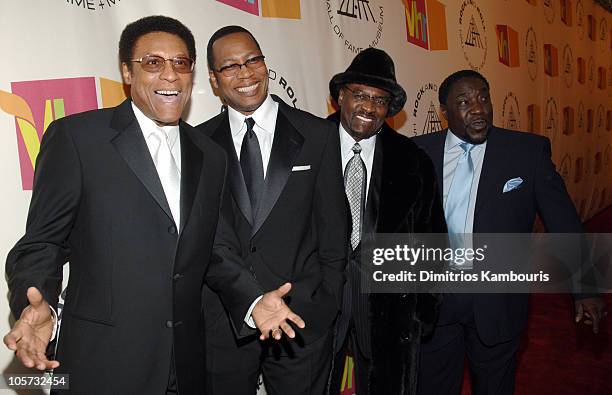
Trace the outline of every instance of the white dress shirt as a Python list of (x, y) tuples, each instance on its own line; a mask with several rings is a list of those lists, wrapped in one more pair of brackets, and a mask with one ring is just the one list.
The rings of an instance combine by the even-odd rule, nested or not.
[(266, 176), (273, 142), (278, 112), (278, 104), (269, 95), (261, 105), (253, 114), (246, 116), (228, 106), (228, 114), (231, 133), (238, 159), (240, 160), (240, 156), (242, 143), (247, 130), (245, 119), (251, 117), (255, 122), (253, 130), (257, 137), (260, 147), (264, 174), (264, 178)]
[(347, 164), (354, 155), (352, 149), (356, 142), (360, 144), (362, 150), (360, 154), (366, 168), (366, 202), (368, 194), (371, 177), (377, 134), (374, 135), (366, 139), (363, 139), (357, 142), (344, 128), (340, 122), (339, 126), (341, 154), (343, 174), (344, 174)]
[[(443, 201), (445, 212), (447, 199), (452, 182), (459, 157), (465, 152), (459, 145), (464, 141), (454, 135), (449, 128), (446, 138), (444, 150), (443, 167)], [(477, 193), (482, 167), (484, 157), (486, 149), (486, 140), (485, 142), (474, 146), (470, 153), (474, 167), (474, 178), (473, 176), (470, 198), (468, 208), (466, 223), (465, 233), (473, 233), (473, 228), (474, 216)]]

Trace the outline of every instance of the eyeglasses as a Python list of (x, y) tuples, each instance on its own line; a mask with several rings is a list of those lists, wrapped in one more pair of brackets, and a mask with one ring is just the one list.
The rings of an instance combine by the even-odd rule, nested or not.
[(358, 103), (363, 103), (367, 101), (374, 103), (377, 107), (387, 107), (391, 100), (391, 96), (371, 96), (366, 94), (362, 92), (352, 90), (346, 86), (342, 87), (350, 92), (354, 101)]
[(132, 59), (131, 62), (138, 62), (144, 71), (152, 73), (158, 72), (164, 69), (166, 61), (170, 61), (175, 72), (185, 74), (190, 73), (194, 70), (195, 60), (185, 57), (164, 58), (160, 56), (148, 54), (139, 59)]
[(250, 70), (254, 70), (259, 68), (264, 65), (265, 55), (260, 55), (251, 58), (247, 60), (242, 64), (236, 63), (224, 66), (214, 71), (222, 74), (227, 77), (232, 77), (238, 74), (243, 66), (245, 66)]

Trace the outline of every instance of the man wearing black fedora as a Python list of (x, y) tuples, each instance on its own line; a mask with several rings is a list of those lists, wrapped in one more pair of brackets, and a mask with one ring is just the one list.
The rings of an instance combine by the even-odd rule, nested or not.
[(428, 156), (409, 139), (391, 128), (384, 120), (401, 111), (406, 101), (406, 93), (396, 80), (393, 61), (387, 53), (379, 49), (369, 48), (357, 55), (345, 72), (335, 75), (329, 83), (331, 95), (341, 109), (328, 117), (338, 125), (346, 193), (352, 221), (350, 244), (350, 259), (347, 269), (347, 281), (344, 288), (342, 312), (338, 320), (335, 344), (335, 361), (330, 383), (330, 394), (338, 394), (341, 385), (345, 356), (352, 355), (355, 363), (356, 394), (415, 394), (420, 338), (431, 332), (437, 314), (438, 296), (429, 294), (369, 294), (361, 292), (360, 257), (361, 240), (371, 233), (446, 233), (446, 226), (433, 166)]

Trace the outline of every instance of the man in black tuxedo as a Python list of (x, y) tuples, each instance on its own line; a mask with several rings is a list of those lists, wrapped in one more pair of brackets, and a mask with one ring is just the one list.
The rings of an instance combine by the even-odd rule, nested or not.
[[(448, 129), (414, 138), (415, 142), (429, 154), (435, 166), (443, 198), (447, 223), (450, 234), (477, 233), (531, 233), (537, 212), (549, 233), (578, 233), (582, 231), (581, 223), (564, 185), (551, 160), (550, 141), (545, 137), (493, 127), (493, 110), (487, 81), (479, 72), (464, 70), (452, 74), (444, 80), (439, 89), (439, 99), (442, 112), (448, 120)], [(418, 381), (420, 394), (460, 394), (465, 354), (468, 359), (474, 394), (513, 394), (517, 354), (521, 336), (527, 322), (528, 294), (446, 294), (441, 307), (439, 320), (432, 339), (421, 347), (421, 362)], [(577, 323), (585, 316), (596, 332), (604, 307), (601, 298), (575, 294), (576, 318)]]
[(370, 233), (446, 233), (446, 228), (433, 166), (428, 156), (409, 139), (392, 129), (384, 120), (400, 112), (406, 102), (406, 93), (396, 80), (393, 61), (387, 53), (379, 49), (369, 48), (357, 55), (345, 72), (335, 75), (329, 83), (331, 95), (341, 109), (329, 117), (337, 124), (340, 140), (346, 192), (352, 217), (351, 252), (347, 272), (348, 279), (344, 289), (343, 306), (339, 319), (336, 340), (335, 361), (330, 394), (338, 394), (344, 366), (343, 362), (349, 348), (355, 362), (356, 394), (411, 394), (415, 392), (418, 353), (421, 336), (430, 333), (435, 321), (438, 297), (430, 294), (366, 294), (361, 291), (361, 238)]
[[(230, 204), (226, 186), (226, 155), (216, 144), (180, 119), (192, 90), (192, 74), (196, 57), (194, 35), (176, 19), (154, 15), (127, 25), (119, 42), (122, 75), (125, 83), (131, 85), (131, 98), (117, 107), (69, 116), (53, 122), (45, 133), (37, 162), (34, 186), (25, 235), (8, 254), (6, 266), (11, 308), (18, 321), (4, 340), (25, 366), (69, 375), (70, 392), (81, 394), (199, 394), (204, 392), (204, 347), (200, 294), (203, 280), (220, 293), (237, 327), (243, 326), (249, 307), (262, 293), (260, 286), (243, 266), (236, 252), (238, 243), (230, 222), (232, 213), (219, 215)], [(291, 335), (293, 331), (283, 319), (290, 318), (300, 326), (304, 323), (284, 305), (281, 298), (291, 285), (265, 295), (251, 311), (265, 338), (270, 329), (283, 328)], [(70, 260), (70, 271), (56, 360), (49, 361), (44, 354), (55, 326), (51, 308), (56, 309), (62, 281), (62, 265)]]
[(216, 306), (205, 310), (206, 322), (207, 372), (210, 394), (253, 394), (261, 371), (268, 394), (320, 394), (324, 391), (331, 363), (333, 323), (340, 309), (343, 274), (346, 263), (347, 215), (342, 184), (338, 135), (332, 123), (286, 105), (281, 99), (268, 93), (268, 72), (259, 44), (249, 32), (237, 25), (220, 28), (210, 39), (207, 48), (211, 84), (227, 107), (225, 111), (198, 127), (225, 149), (229, 158), (229, 173), (233, 215), (245, 263), (265, 290), (273, 290), (286, 281), (293, 283), (286, 304), (309, 323), (294, 341), (284, 341), (280, 343), (260, 342), (254, 336), (236, 339), (218, 296), (206, 289), (203, 296), (205, 306)]

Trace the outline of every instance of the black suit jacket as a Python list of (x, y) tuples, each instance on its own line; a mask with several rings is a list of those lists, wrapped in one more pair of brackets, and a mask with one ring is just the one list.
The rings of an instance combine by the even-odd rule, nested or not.
[[(557, 172), (551, 158), (550, 141), (545, 137), (493, 127), (488, 134), (487, 145), (477, 192), (473, 228), (473, 233), (532, 233), (536, 213), (540, 216), (547, 231), (558, 233), (578, 233), (582, 231), (581, 223), (561, 177)], [(494, 344), (508, 340), (518, 335), (526, 326), (527, 318), (528, 296), (521, 294), (483, 294), (474, 296), (473, 303), (475, 320), (479, 335), (485, 344)], [(443, 166), (444, 147), (447, 130), (415, 137), (413, 140), (429, 154), (435, 166), (441, 191)], [(502, 193), (504, 185), (508, 180), (519, 176), (524, 180), (521, 187), (507, 193)], [(440, 322), (451, 314), (453, 298), (447, 297), (441, 308)]]
[[(80, 394), (137, 393), (165, 393), (168, 382), (172, 351), (175, 359), (178, 388), (181, 393), (203, 393), (204, 387), (202, 372), (204, 368), (200, 292), (205, 273), (208, 269), (207, 279), (215, 289), (222, 290), (236, 317), (244, 316), (250, 304), (261, 291), (249, 273), (243, 269), (227, 251), (236, 248), (236, 237), (224, 223), (216, 230), (221, 203), (229, 197), (224, 191), (226, 160), (224, 152), (207, 138), (185, 123), (180, 124), (182, 168), (181, 185), (181, 229), (176, 228), (152, 159), (129, 100), (115, 108), (88, 112), (60, 119), (52, 123), (45, 134), (37, 161), (35, 180), (25, 236), (17, 243), (7, 258), (7, 273), (12, 311), (17, 318), (27, 304), (26, 291), (29, 286), (36, 286), (52, 306), (56, 307), (62, 279), (62, 265), (70, 260), (70, 273), (56, 359), (62, 363), (56, 372), (70, 374), (70, 390)], [(227, 259), (210, 256), (216, 236), (218, 248)]]
[[(347, 272), (348, 278), (344, 296), (343, 310), (339, 318), (337, 344), (342, 345), (352, 318), (361, 351), (371, 362), (368, 385), (370, 394), (409, 394), (415, 391), (417, 360), (421, 335), (430, 333), (435, 323), (439, 296), (430, 294), (361, 294), (359, 269), (361, 256), (359, 247), (352, 253)], [(377, 135), (370, 181), (364, 216), (364, 237), (378, 233), (447, 233), (446, 225), (434, 168), (427, 154), (408, 138), (398, 133), (385, 123)], [(338, 112), (328, 117), (337, 124), (337, 134), (340, 120)]]
[[(293, 284), (287, 302), (291, 309), (305, 320), (306, 328), (298, 332), (306, 344), (319, 338), (330, 329), (340, 307), (344, 268), (346, 264), (347, 217), (341, 171), (338, 134), (331, 123), (289, 106), (272, 94), (279, 106), (273, 143), (265, 180), (264, 190), (259, 209), (251, 223), (251, 207), (231, 134), (227, 110), (198, 127), (203, 133), (208, 135), (228, 152), (230, 186), (235, 223), (245, 264), (266, 291), (275, 289), (287, 281)], [(206, 309), (205, 314), (209, 323), (217, 319), (225, 319), (218, 297), (211, 292), (204, 291), (204, 305), (216, 305), (216, 309)], [(311, 166), (307, 170), (293, 171), (293, 166)]]

